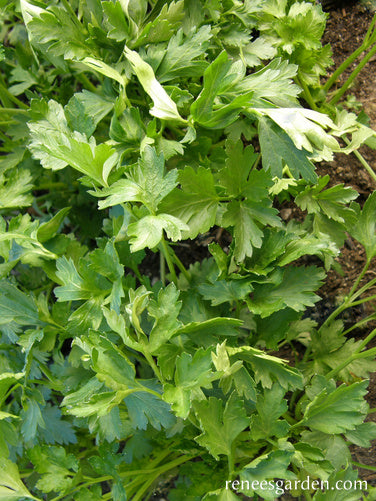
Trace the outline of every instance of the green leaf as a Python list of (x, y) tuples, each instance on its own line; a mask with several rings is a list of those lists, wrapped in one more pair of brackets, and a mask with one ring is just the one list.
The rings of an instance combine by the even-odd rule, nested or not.
[(285, 131), (299, 150), (307, 151), (311, 153), (316, 153), (316, 160), (321, 154), (321, 158), (331, 160), (334, 151), (339, 151), (339, 145), (336, 139), (323, 129), (330, 127), (334, 129), (335, 125), (327, 115), (316, 111), (297, 107), (292, 108), (255, 108), (256, 112), (267, 116), (273, 120), (281, 129)]
[[(252, 101), (263, 103), (265, 98), (278, 106), (296, 106), (297, 102), (297, 97), (300, 92), (299, 86), (295, 85), (293, 80), (296, 75), (298, 68), (297, 66), (279, 58), (276, 58), (263, 68), (257, 72), (248, 75), (234, 86), (234, 92), (238, 92), (245, 93), (253, 91)], [(267, 80), (268, 85), (264, 85)]]
[(251, 420), (250, 429), (251, 438), (256, 441), (273, 437), (279, 438), (288, 435), (289, 425), (285, 420), (278, 419), (287, 411), (287, 402), (283, 397), (285, 394), (285, 390), (277, 384), (275, 384), (269, 389), (264, 389), (264, 391), (258, 395), (256, 403), (256, 412), (258, 413), (253, 415)]
[(17, 383), (17, 381), (23, 378), (25, 374), (22, 372), (18, 373), (14, 373), (4, 372), (0, 375), (0, 403), (2, 403), (2, 401), (7, 394), (8, 391), (12, 385)]
[(348, 448), (348, 445), (342, 437), (338, 435), (328, 434), (316, 431), (304, 431), (302, 434), (302, 440), (307, 443), (321, 450), (325, 457), (325, 459), (329, 461), (337, 471), (351, 462), (351, 454)]
[(204, 400), (204, 395), (200, 387), (207, 388), (211, 388), (212, 374), (211, 368), (212, 362), (210, 352), (200, 349), (196, 351), (193, 357), (186, 352), (176, 358), (175, 385), (168, 383), (164, 385), (164, 390), (163, 399), (171, 404), (173, 410), (177, 416), (186, 419), (189, 414), (191, 406), (191, 402), (195, 400)]
[(98, 281), (98, 274), (96, 273), (90, 272), (90, 269), (85, 269), (86, 261), (82, 259), (80, 261), (81, 264), (80, 271), (85, 273), (84, 275), (80, 274), (77, 270), (72, 258), (68, 259), (64, 256), (58, 259), (56, 263), (57, 270), (56, 275), (62, 285), (53, 290), (59, 301), (82, 300), (91, 300), (93, 297), (104, 296), (111, 291), (111, 284), (106, 280), (102, 280)]
[[(346, 469), (333, 473), (328, 480), (328, 485), (332, 487), (324, 492), (318, 490), (313, 497), (313, 501), (359, 501), (361, 494), (360, 490), (355, 488), (351, 489), (337, 489), (332, 486), (342, 486), (349, 485), (356, 486), (357, 484), (358, 473), (356, 470), (352, 470), (349, 465)], [(364, 485), (363, 483), (359, 485)]]
[(320, 431), (330, 434), (332, 433), (337, 434), (352, 430), (357, 426), (362, 423), (367, 411), (367, 404), (363, 397), (367, 392), (368, 381), (364, 381), (351, 384), (348, 386), (343, 384), (337, 388), (325, 388), (318, 393), (307, 407), (304, 413), (304, 416), (300, 424), (310, 427), (311, 429)]
[(31, 3), (25, 0), (21, 0), (21, 7), (22, 13), (31, 44), (38, 50), (42, 51), (45, 57), (55, 65), (63, 69), (67, 69), (63, 59), (81, 59), (91, 52), (86, 42), (85, 31), (82, 25), (77, 18), (70, 15), (63, 6), (51, 5), (45, 9)]
[(376, 254), (376, 235), (375, 231), (376, 225), (376, 191), (367, 198), (362, 211), (359, 206), (354, 203), (352, 207), (357, 211), (357, 220), (355, 224), (349, 228), (349, 231), (352, 236), (364, 246), (367, 255), (367, 259), (370, 261)]
[(265, 388), (271, 388), (275, 381), (286, 390), (299, 388), (303, 388), (303, 378), (301, 373), (296, 369), (290, 366), (282, 359), (269, 355), (258, 349), (248, 346), (244, 346), (239, 348), (227, 347), (227, 351), (230, 357), (231, 361), (236, 360), (242, 360), (248, 363), (253, 370), (256, 382), (261, 382)]
[(68, 421), (61, 418), (61, 412), (58, 407), (54, 407), (48, 404), (42, 411), (42, 416), (46, 427), (39, 430), (39, 436), (48, 444), (66, 444), (77, 443), (77, 439), (72, 424)]
[(233, 123), (237, 118), (240, 112), (249, 105), (253, 92), (248, 92), (238, 95), (229, 102), (222, 102), (220, 106), (216, 106), (216, 98), (222, 94), (238, 80), (244, 76), (245, 72), (244, 66), (238, 62), (233, 63), (229, 60), (226, 52), (222, 52), (210, 65), (204, 72), (204, 83), (202, 91), (196, 100), (191, 106), (191, 113), (195, 122), (207, 128), (219, 129), (224, 128)]
[(33, 201), (33, 198), (30, 192), (33, 186), (31, 172), (25, 169), (23, 170), (18, 170), (12, 171), (11, 177), (6, 178), (0, 174), (0, 209), (23, 207), (31, 205)]
[(203, 73), (207, 65), (206, 61), (197, 58), (204, 55), (209, 45), (209, 41), (211, 37), (211, 29), (209, 25), (204, 25), (196, 32), (192, 32), (185, 37), (181, 29), (173, 36), (170, 39), (162, 60), (156, 72), (156, 76), (161, 83), (167, 82), (176, 78), (189, 78), (200, 77)]
[(9, 323), (13, 321), (21, 325), (39, 325), (44, 324), (39, 320), (38, 309), (36, 303), (33, 297), (27, 295), (10, 283), (6, 281), (0, 281), (0, 325)]
[(99, 208), (102, 209), (118, 204), (126, 202), (141, 202), (146, 205), (150, 212), (154, 213), (157, 209), (160, 203), (173, 189), (177, 183), (178, 171), (174, 169), (165, 174), (165, 165), (163, 153), (158, 154), (154, 148), (147, 145), (142, 153), (137, 165), (127, 172), (127, 179), (121, 179), (109, 187), (97, 192), (91, 191), (90, 193), (98, 197), (107, 196), (106, 200), (99, 202)]
[(226, 142), (226, 162), (225, 167), (218, 172), (219, 182), (220, 185), (225, 188), (228, 195), (236, 197), (242, 193), (247, 184), (249, 173), (257, 158), (257, 155), (254, 151), (253, 147), (250, 145), (243, 149), (243, 144), (240, 139), (235, 142), (228, 140)]
[(71, 208), (67, 207), (62, 209), (58, 212), (48, 221), (40, 225), (37, 231), (37, 237), (39, 242), (43, 243), (49, 240), (54, 237), (57, 233), (60, 227)]
[(172, 120), (181, 122), (185, 122), (178, 112), (176, 105), (168, 95), (165, 90), (158, 81), (155, 76), (152, 67), (142, 59), (138, 53), (125, 47), (124, 51), (127, 58), (131, 65), (133, 70), (146, 93), (149, 95), (153, 102), (154, 106), (150, 110), (150, 114), (158, 118), (165, 120)]
[(0, 499), (3, 501), (17, 501), (21, 498), (24, 498), (37, 500), (39, 499), (35, 497), (30, 493), (21, 480), (17, 466), (9, 460), (2, 457), (0, 457)]
[(29, 148), (35, 158), (41, 161), (42, 166), (47, 169), (58, 170), (70, 165), (80, 172), (90, 177), (100, 185), (107, 186), (107, 178), (110, 172), (118, 160), (118, 155), (112, 147), (104, 143), (97, 145), (93, 137), (89, 142), (84, 134), (77, 131), (73, 132), (68, 128), (68, 124), (62, 106), (54, 100), (50, 100), (43, 119), (27, 123), (30, 130), (31, 141)]
[[(243, 481), (245, 487), (240, 491), (249, 496), (257, 495), (264, 499), (273, 501), (279, 489), (273, 479), (294, 479), (296, 475), (287, 469), (293, 456), (293, 452), (279, 449), (265, 454), (258, 457), (244, 467), (240, 472), (240, 481)], [(268, 489), (261, 488), (261, 481), (273, 480), (271, 487), (268, 483)]]
[(105, 23), (108, 28), (108, 32), (107, 36), (112, 39), (116, 40), (117, 42), (121, 42), (129, 37), (130, 31), (122, 6), (122, 3), (118, 1), (115, 2), (109, 1), (102, 2), (103, 12), (105, 16)]
[(177, 318), (181, 308), (181, 301), (178, 301), (179, 293), (175, 286), (172, 282), (165, 289), (161, 289), (158, 295), (157, 301), (151, 300), (148, 306), (148, 312), (151, 317), (155, 319), (154, 324), (150, 332), (148, 349), (153, 353), (157, 352), (159, 348), (163, 345), (174, 335), (181, 324)]
[[(157, 396), (146, 392), (136, 392), (127, 396), (124, 400), (127, 407), (133, 428), (146, 430), (148, 422), (157, 430), (161, 430), (161, 428), (170, 428), (175, 422), (175, 417), (171, 412), (170, 405)], [(156, 391), (160, 387), (156, 384), (154, 384), (149, 380), (143, 382)]]
[(188, 230), (188, 226), (180, 220), (168, 214), (160, 214), (156, 216), (146, 216), (135, 223), (130, 224), (128, 228), (128, 235), (133, 238), (130, 239), (131, 247), (131, 251), (135, 252), (144, 248), (147, 247), (151, 249), (157, 246), (163, 237), (163, 230), (165, 230), (168, 238), (174, 241), (181, 240), (183, 232)]
[(273, 177), (276, 176), (282, 179), (283, 164), (287, 164), (291, 172), (297, 180), (300, 176), (307, 181), (315, 184), (318, 178), (314, 171), (314, 166), (309, 159), (307, 151), (298, 149), (290, 138), (276, 123), (265, 117), (261, 117), (259, 121), (259, 138), (263, 164), (264, 168), (271, 171)]
[(286, 2), (281, 2), (279, 12), (272, 12), (269, 5), (265, 11), (273, 16), (268, 16), (261, 24), (261, 30), (263, 33), (272, 44), (279, 47), (288, 54), (292, 54), (296, 47), (303, 46), (313, 52), (321, 46), (321, 38), (325, 29), (326, 17), (325, 13), (317, 5), (312, 6), (305, 2), (291, 5), (286, 13)]
[(300, 443), (294, 444), (295, 452), (292, 462), (296, 467), (304, 469), (308, 474), (314, 477), (318, 477), (324, 480), (326, 480), (330, 474), (334, 471), (334, 467), (330, 461), (326, 460), (322, 450), (307, 443), (299, 442)]
[(74, 94), (64, 109), (68, 124), (70, 128), (84, 134), (89, 137), (93, 134), (98, 124), (114, 107), (114, 101), (97, 94), (95, 94), (84, 89), (82, 92)]
[(145, 26), (139, 35), (139, 36), (135, 45), (137, 47), (148, 44), (153, 44), (169, 40), (179, 27), (184, 16), (184, 0), (180, 0), (167, 3), (160, 2), (156, 4), (150, 15), (151, 19)]
[(215, 189), (213, 176), (210, 170), (203, 167), (199, 167), (196, 172), (192, 167), (188, 166), (181, 171), (180, 170), (178, 179), (181, 189), (174, 189), (161, 204), (161, 210), (162, 210), (178, 218), (188, 225), (189, 229), (183, 233), (184, 238), (196, 238), (199, 233), (204, 233), (214, 226), (218, 207), (218, 197)]
[(63, 492), (72, 486), (74, 474), (78, 471), (78, 463), (73, 454), (67, 454), (64, 448), (59, 446), (37, 446), (29, 451), (29, 456), (37, 472), (41, 474), (41, 478), (37, 481), (37, 488), (43, 492), (47, 493), (52, 492)]
[(221, 224), (225, 227), (234, 227), (233, 231), (235, 242), (234, 257), (237, 263), (244, 261), (245, 257), (251, 257), (253, 252), (253, 248), (260, 248), (262, 244), (263, 232), (263, 225), (280, 226), (281, 222), (277, 215), (278, 211), (272, 207), (272, 203), (268, 195), (267, 186), (272, 183), (268, 175), (265, 171), (252, 171), (249, 176), (248, 182), (243, 191), (247, 198), (243, 201), (233, 200), (227, 204), (226, 209), (221, 218)]
[(39, 404), (36, 400), (27, 399), (24, 405), (24, 408), (21, 414), (22, 420), (21, 432), (24, 439), (27, 442), (34, 440), (36, 436), (38, 427), (45, 428), (45, 423), (41, 412), (41, 408)]
[(370, 421), (363, 423), (359, 424), (354, 430), (350, 430), (345, 433), (346, 439), (352, 443), (364, 448), (371, 448), (371, 441), (376, 440), (376, 423)]
[(199, 285), (198, 290), (205, 300), (211, 300), (212, 307), (227, 302), (233, 303), (244, 298), (249, 295), (253, 288), (249, 280), (245, 279), (246, 280), (220, 280), (210, 284), (207, 283)]
[(194, 439), (209, 451), (212, 456), (218, 460), (221, 454), (232, 455), (232, 446), (237, 437), (249, 424), (249, 419), (246, 414), (243, 401), (238, 398), (234, 391), (227, 401), (224, 410), (221, 400), (214, 397), (199, 402), (195, 402), (194, 409), (203, 433)]
[(357, 198), (358, 193), (354, 190), (341, 184), (334, 186), (322, 191), (328, 183), (330, 179), (329, 174), (319, 179), (317, 185), (313, 187), (307, 186), (295, 199), (296, 203), (302, 210), (306, 210), (310, 213), (317, 213), (322, 212), (329, 218), (340, 223), (348, 223), (355, 219), (355, 214), (353, 210), (344, 205)]
[(296, 311), (304, 311), (307, 306), (313, 306), (320, 298), (313, 292), (319, 288), (325, 275), (323, 271), (313, 266), (308, 267), (287, 267), (282, 273), (281, 279), (275, 284), (261, 284), (255, 285), (252, 299), (248, 301), (248, 305), (251, 311), (259, 315), (263, 318), (268, 316), (273, 313), (287, 307), (291, 308)]

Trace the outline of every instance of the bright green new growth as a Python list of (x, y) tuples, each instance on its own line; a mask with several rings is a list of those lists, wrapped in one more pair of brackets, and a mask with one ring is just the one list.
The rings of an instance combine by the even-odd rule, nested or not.
[[(146, 500), (168, 483), (168, 501), (237, 500), (242, 493), (226, 489), (226, 481), (319, 480), (357, 479), (349, 448), (352, 443), (367, 448), (376, 436), (376, 425), (365, 421), (369, 409), (365, 398), (369, 374), (375, 370), (375, 348), (366, 349), (376, 330), (357, 342), (347, 334), (366, 323), (373, 315), (348, 328), (338, 316), (347, 309), (375, 298), (363, 295), (376, 281), (360, 285), (376, 252), (374, 193), (361, 208), (355, 201), (358, 192), (342, 185), (327, 187), (330, 179), (316, 176), (315, 163), (341, 150), (337, 138), (346, 138), (348, 154), (375, 135), (351, 114), (312, 100), (330, 61), (330, 48), (320, 45), (326, 18), (318, 5), (309, 2), (216, 0), (45, 2), (9, 2), (1, 11), (3, 26), (0, 50), (0, 133), (3, 141), (0, 174), (0, 500), (32, 499), (53, 501)], [(310, 309), (321, 299), (317, 293), (345, 240), (347, 232), (366, 248), (367, 263), (344, 301), (321, 325), (309, 318)], [(286, 199), (304, 211), (304, 221), (284, 221), (279, 210)], [(256, 487), (242, 492), (253, 499), (275, 499), (281, 493)], [(313, 500), (332, 499), (332, 492), (298, 491), (293, 496)], [(191, 249), (205, 238), (211, 242), (204, 257), (196, 258)], [(297, 357), (293, 365), (277, 355), (286, 344)], [(299, 258), (314, 255), (324, 264), (303, 266)], [(303, 108), (302, 96), (312, 109)]]

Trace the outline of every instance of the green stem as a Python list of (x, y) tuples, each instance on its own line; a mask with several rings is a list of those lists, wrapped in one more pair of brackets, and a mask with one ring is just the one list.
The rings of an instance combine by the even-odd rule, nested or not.
[(149, 481), (148, 481), (138, 490), (136, 495), (131, 499), (134, 501), (138, 501), (142, 498), (143, 494), (147, 491), (149, 487), (158, 477), (164, 473), (177, 467), (184, 463), (189, 461), (198, 456), (199, 455), (192, 455), (190, 456), (182, 456), (171, 462), (166, 465), (161, 466), (158, 470), (152, 477)]
[(26, 110), (28, 109), (28, 106), (8, 91), (8, 90), (4, 85), (0, 83), (0, 100), (6, 105), (9, 101), (16, 105), (20, 108)]
[(97, 93), (98, 91), (98, 90), (88, 78), (84, 73), (81, 73), (76, 76), (77, 80), (81, 82), (84, 86), (87, 89), (94, 93)]
[(352, 460), (352, 464), (357, 467), (360, 468), (376, 472), (376, 467), (375, 467), (368, 465), (360, 463), (353, 461)]
[(369, 322), (370, 320), (375, 319), (375, 314), (373, 314), (359, 321), (346, 330), (342, 333), (342, 336), (345, 336), (354, 330)]
[(298, 84), (303, 90), (303, 97), (307, 103), (311, 108), (313, 110), (317, 111), (318, 109), (316, 104), (312, 96), (306, 83), (301, 79), (299, 75), (295, 77)]
[[(165, 381), (160, 371), (148, 349), (148, 348), (144, 341), (140, 342), (140, 343), (142, 347), (142, 352), (157, 378), (162, 384)], [(156, 392), (154, 392), (160, 399), (161, 395)]]
[(362, 60), (357, 66), (346, 81), (338, 91), (334, 95), (328, 103), (332, 105), (336, 104), (351, 85), (355, 79), (364, 67), (373, 56), (376, 52), (376, 45), (374, 45), (370, 51), (366, 54)]
[(166, 280), (165, 259), (162, 251), (160, 251), (160, 273), (161, 281), (164, 288), (166, 285)]
[(0, 107), (0, 113), (13, 114), (21, 114), (28, 115), (28, 111), (26, 109), (12, 108), (8, 108)]
[(362, 279), (365, 275), (367, 272), (370, 265), (370, 260), (367, 259), (367, 260), (361, 272), (354, 283), (348, 295), (347, 294), (347, 298), (351, 299), (353, 295), (358, 287)]
[(358, 288), (359, 284), (369, 268), (370, 262), (368, 259), (361, 272), (354, 283), (350, 291), (341, 305), (333, 311), (320, 327), (319, 332), (325, 327), (331, 323), (337, 316), (341, 314), (344, 310), (353, 305), (351, 303), (356, 290)]
[(336, 375), (348, 365), (354, 361), (359, 359), (366, 358), (367, 358), (376, 354), (376, 348), (372, 348), (361, 353), (358, 353), (358, 350), (342, 363), (334, 369), (328, 373), (324, 376), (328, 379), (330, 379)]
[[(63, 189), (68, 189), (68, 187), (67, 183), (61, 182), (46, 182), (34, 187), (34, 191), (51, 190), (62, 188)], [(75, 182), (74, 185), (78, 186), (78, 183)]]
[(368, 412), (368, 414), (371, 414), (376, 413), (376, 408), (371, 408)]
[(233, 445), (235, 444), (232, 444), (230, 453), (228, 456), (228, 479), (231, 480), (233, 479), (234, 475), (235, 466), (234, 463), (234, 449)]
[(59, 500), (69, 496), (75, 492), (76, 492), (82, 489), (82, 488), (89, 487), (95, 484), (111, 480), (113, 477), (109, 475), (101, 477), (100, 477), (96, 479), (95, 478), (89, 479), (91, 480), (86, 482), (82, 484), (81, 484), (70, 491), (68, 493), (62, 494), (51, 499), (50, 501), (59, 501)]
[(19, 387), (20, 387), (24, 386), (20, 383), (16, 383), (13, 387), (10, 388), (3, 398), (2, 397), (1, 403), (6, 401), (9, 396)]
[[(374, 181), (376, 182), (376, 174), (372, 168), (358, 150), (354, 150), (352, 153), (354, 154), (361, 164), (367, 171)], [(346, 137), (341, 137), (348, 146), (350, 142)]]
[(371, 295), (373, 296), (369, 296), (361, 300), (356, 301), (352, 302), (351, 303), (348, 307), (353, 307), (364, 303), (372, 300), (376, 299), (376, 295)]
[(375, 329), (371, 331), (371, 332), (364, 340), (355, 351), (354, 353), (358, 353), (362, 351), (365, 346), (376, 336), (376, 329)]
[(337, 69), (333, 74), (327, 81), (323, 87), (323, 91), (328, 92), (331, 87), (332, 87), (339, 77), (366, 49), (372, 45), (375, 33), (371, 34), (376, 22), (376, 14), (371, 22), (363, 41), (360, 47), (353, 52)]
[(161, 249), (165, 258), (172, 278), (172, 283), (173, 281), (176, 285), (177, 283), (177, 278), (174, 266), (172, 261), (170, 252), (169, 247), (164, 238), (165, 237), (162, 237), (161, 244)]
[(187, 281), (190, 281), (190, 275), (185, 267), (176, 254), (174, 250), (170, 248), (171, 254), (172, 254), (172, 258), (175, 263), (179, 269), (183, 274)]

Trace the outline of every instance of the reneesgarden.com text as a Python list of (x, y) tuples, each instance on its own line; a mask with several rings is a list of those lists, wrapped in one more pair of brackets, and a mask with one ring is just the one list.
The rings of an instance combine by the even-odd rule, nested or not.
[(331, 484), (329, 481), (317, 480), (318, 479), (312, 480), (309, 476), (303, 480), (256, 480), (251, 481), (245, 480), (230, 480), (226, 481), (226, 490), (230, 490), (242, 492), (244, 493), (262, 491), (274, 491), (276, 495), (281, 495), (289, 491), (296, 491), (300, 490), (304, 491), (319, 490), (323, 492), (336, 490), (339, 491), (348, 491), (355, 490), (365, 492), (367, 489), (367, 481), (363, 480), (357, 480), (353, 481), (349, 480), (339, 480)]

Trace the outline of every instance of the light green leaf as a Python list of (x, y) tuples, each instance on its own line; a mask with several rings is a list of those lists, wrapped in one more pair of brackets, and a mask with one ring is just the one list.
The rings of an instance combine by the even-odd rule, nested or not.
[(176, 333), (177, 329), (181, 326), (181, 322), (177, 320), (181, 307), (181, 301), (178, 301), (179, 293), (175, 286), (172, 282), (165, 289), (161, 289), (156, 300), (152, 300), (149, 302), (148, 309), (149, 316), (155, 319), (154, 324), (150, 332), (148, 348), (152, 354), (158, 351), (159, 348), (163, 345)]
[(352, 430), (357, 426), (362, 423), (367, 411), (367, 404), (363, 397), (367, 392), (368, 381), (363, 381), (354, 383), (348, 386), (343, 384), (337, 388), (324, 389), (315, 396), (304, 412), (304, 416), (300, 424), (310, 427), (311, 429), (320, 431), (330, 434), (332, 433), (337, 434)]
[[(184, 0), (179, 0), (166, 3), (157, 4), (151, 14), (151, 20), (145, 26), (139, 35), (135, 45), (137, 47), (148, 44), (154, 44), (169, 40), (181, 25), (182, 20), (184, 16)], [(135, 12), (137, 8), (133, 6), (132, 11)]]
[(181, 29), (174, 35), (170, 39), (162, 61), (158, 67), (156, 74), (157, 79), (162, 83), (178, 78), (186, 77), (184, 78), (200, 77), (203, 73), (207, 65), (206, 61), (197, 58), (204, 55), (209, 45), (209, 41), (212, 35), (210, 25), (204, 25), (196, 32), (192, 32), (185, 37)]
[(249, 295), (253, 288), (249, 280), (245, 279), (246, 280), (219, 280), (210, 284), (208, 283), (202, 284), (197, 288), (204, 299), (211, 301), (212, 307), (227, 302), (233, 303), (244, 298)]
[(295, 199), (296, 204), (303, 210), (307, 210), (309, 214), (322, 212), (329, 218), (340, 223), (352, 223), (355, 218), (355, 214), (353, 210), (345, 206), (350, 202), (359, 196), (357, 192), (349, 187), (346, 187), (342, 184), (336, 185), (323, 191), (323, 189), (328, 183), (330, 179), (329, 174), (319, 179), (317, 185), (313, 186), (307, 186)]
[(244, 346), (239, 348), (227, 347), (227, 351), (230, 357), (231, 361), (236, 360), (242, 360), (248, 363), (252, 368), (256, 382), (261, 382), (265, 388), (271, 388), (275, 381), (286, 390), (299, 388), (303, 388), (303, 376), (298, 370), (288, 365), (285, 360), (269, 355), (262, 351), (249, 346)]
[(226, 142), (226, 162), (225, 167), (218, 172), (219, 184), (226, 189), (227, 194), (231, 196), (236, 196), (240, 195), (247, 184), (249, 174), (257, 158), (257, 155), (254, 151), (252, 144), (243, 149), (243, 144), (240, 139), (235, 142), (228, 140)]
[(54, 237), (57, 233), (60, 227), (71, 208), (67, 207), (62, 209), (58, 212), (48, 221), (40, 225), (37, 231), (37, 237), (39, 242), (43, 243), (49, 240)]
[(183, 237), (192, 239), (197, 237), (198, 233), (204, 233), (214, 226), (215, 222), (218, 205), (218, 197), (215, 189), (213, 176), (210, 170), (200, 166), (196, 171), (188, 165), (185, 169), (179, 172), (179, 182), (181, 189), (174, 189), (161, 204), (161, 210), (162, 210), (178, 218), (188, 225), (188, 230), (183, 233)]
[(27, 295), (19, 290), (17, 287), (6, 281), (0, 281), (0, 325), (9, 323), (13, 321), (21, 325), (44, 325), (39, 319), (37, 306), (33, 296)]
[(31, 173), (27, 169), (19, 170), (12, 171), (12, 176), (6, 178), (0, 174), (0, 209), (23, 207), (31, 205), (33, 201), (33, 198), (31, 194), (31, 190), (33, 186)]
[(183, 232), (188, 230), (188, 226), (180, 220), (168, 214), (160, 214), (156, 216), (146, 216), (135, 223), (130, 224), (128, 228), (128, 235), (133, 238), (130, 239), (131, 247), (131, 251), (135, 252), (144, 248), (147, 247), (152, 249), (158, 245), (163, 236), (163, 230), (165, 230), (168, 238), (174, 241), (180, 240)]
[(175, 385), (168, 383), (164, 385), (164, 390), (163, 399), (171, 404), (173, 410), (177, 416), (185, 419), (188, 417), (191, 407), (192, 400), (202, 400), (205, 398), (201, 388), (210, 388), (213, 374), (211, 370), (212, 363), (210, 351), (206, 351), (200, 349), (196, 351), (193, 357), (189, 353), (184, 353), (176, 358)]
[(222, 52), (210, 65), (204, 72), (204, 83), (202, 91), (196, 100), (191, 106), (191, 111), (194, 121), (205, 127), (216, 129), (224, 128), (233, 123), (237, 118), (240, 112), (248, 106), (254, 92), (241, 93), (230, 100), (226, 100), (218, 106), (217, 101), (218, 96), (222, 95), (233, 85), (245, 75), (245, 67), (238, 61), (233, 63), (230, 61), (226, 52)]
[(35, 497), (30, 493), (21, 480), (17, 466), (14, 463), (7, 459), (0, 457), (0, 499), (3, 501), (17, 501), (21, 498), (24, 498), (37, 500), (39, 499)]
[[(127, 396), (124, 400), (127, 407), (133, 429), (139, 429), (146, 430), (148, 423), (156, 430), (161, 430), (161, 428), (170, 428), (175, 422), (175, 418), (171, 411), (169, 404), (156, 395), (143, 391), (135, 392)], [(143, 383), (159, 394), (160, 389), (159, 385), (149, 380), (143, 381)]]
[(105, 97), (88, 91), (84, 89), (82, 92), (74, 94), (64, 109), (68, 124), (70, 128), (84, 134), (89, 137), (93, 134), (98, 124), (114, 107), (114, 101)]
[(165, 90), (158, 81), (155, 76), (152, 68), (140, 57), (138, 53), (125, 47), (124, 51), (127, 58), (131, 64), (133, 70), (145, 91), (150, 96), (153, 101), (154, 106), (150, 110), (150, 114), (158, 118), (165, 120), (173, 120), (181, 122), (185, 122), (178, 112), (176, 105), (168, 95)]
[(255, 111), (272, 119), (281, 129), (285, 131), (292, 140), (298, 150), (304, 150), (312, 153), (314, 150), (326, 152), (330, 152), (329, 156), (331, 160), (332, 151), (339, 151), (339, 146), (337, 140), (331, 135), (327, 133), (324, 129), (330, 127), (335, 127), (335, 125), (327, 115), (316, 111), (303, 108), (255, 108)]
[(45, 114), (45, 118), (37, 121), (28, 122), (31, 138), (31, 142), (29, 148), (35, 158), (41, 161), (42, 165), (47, 169), (58, 170), (70, 165), (80, 172), (90, 177), (102, 186), (106, 186), (108, 174), (118, 161), (118, 154), (109, 145), (104, 143), (97, 145), (93, 137), (89, 142), (86, 136), (77, 131), (73, 132), (69, 129), (65, 115), (62, 106), (54, 100), (50, 100)]
[(370, 448), (372, 444), (371, 445), (371, 441), (376, 440), (376, 423), (371, 421), (359, 424), (354, 430), (350, 430), (345, 433), (345, 438), (352, 443), (364, 448)]
[[(294, 78), (296, 75), (298, 68), (297, 66), (279, 58), (277, 58), (256, 73), (252, 73), (248, 75), (234, 86), (233, 93), (244, 93), (253, 92), (252, 101), (263, 103), (263, 98), (279, 106), (292, 106), (297, 105), (297, 95), (301, 92), (298, 86), (294, 84)], [(264, 85), (267, 80), (268, 85)]]

